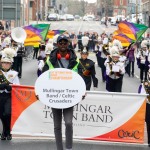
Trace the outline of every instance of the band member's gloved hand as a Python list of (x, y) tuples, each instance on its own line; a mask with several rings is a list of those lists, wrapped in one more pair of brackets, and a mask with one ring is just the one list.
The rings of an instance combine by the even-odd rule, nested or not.
[(12, 90), (12, 86), (10, 85), (6, 85), (6, 87), (5, 87), (7, 91), (11, 91)]
[(7, 84), (4, 83), (0, 84), (0, 90), (5, 90), (6, 89), (6, 85), (9, 85)]
[(82, 96), (82, 100), (84, 100), (87, 94), (86, 92), (85, 95)]
[(39, 96), (37, 95), (35, 95), (37, 99), (38, 100), (39, 100)]

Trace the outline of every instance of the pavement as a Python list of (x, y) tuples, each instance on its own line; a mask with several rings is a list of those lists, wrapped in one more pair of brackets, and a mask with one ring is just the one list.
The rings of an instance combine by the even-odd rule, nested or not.
[[(20, 138), (15, 138), (11, 141), (0, 141), (0, 150), (56, 150), (55, 142), (54, 139), (48, 139), (50, 138), (44, 139), (37, 138), (37, 139), (32, 138), (24, 139), (26, 138), (22, 138), (18, 137)], [(147, 146), (147, 144), (135, 144), (110, 142), (96, 141), (98, 142), (90, 141), (82, 141), (74, 140), (73, 149), (74, 150), (148, 150), (150, 147)], [(65, 143), (64, 144), (65, 146)]]

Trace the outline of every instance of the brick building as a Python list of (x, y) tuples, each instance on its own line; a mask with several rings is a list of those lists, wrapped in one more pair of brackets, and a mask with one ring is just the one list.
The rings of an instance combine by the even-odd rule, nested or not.
[(126, 16), (127, 14), (127, 9), (128, 1), (126, 0), (114, 0), (114, 5), (113, 16), (120, 15), (122, 15)]

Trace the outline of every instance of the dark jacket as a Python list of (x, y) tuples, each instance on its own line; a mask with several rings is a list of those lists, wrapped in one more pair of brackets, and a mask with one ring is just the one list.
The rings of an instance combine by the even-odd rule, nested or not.
[(86, 86), (86, 90), (90, 90), (92, 81), (93, 81), (93, 85), (94, 87), (98, 87), (98, 79), (94, 76), (96, 75), (95, 68), (95, 64), (92, 60), (88, 59), (82, 60), (84, 59), (80, 59), (80, 61), (82, 69), (82, 74), (81, 75), (85, 82)]
[[(74, 66), (78, 63), (77, 61), (77, 57), (75, 53), (72, 49), (68, 49), (68, 53), (70, 54), (69, 64), (67, 69), (71, 69), (72, 70)], [(57, 55), (58, 51), (58, 48), (57, 48), (52, 51), (51, 52), (49, 58), (49, 60), (54, 67), (55, 68), (60, 68), (59, 64), (58, 63)], [(42, 72), (44, 72), (50, 69), (49, 68), (49, 67), (47, 63), (45, 63), (45, 67), (44, 65)], [(80, 75), (81, 72), (81, 68), (82, 70), (80, 63), (78, 66), (78, 72)]]

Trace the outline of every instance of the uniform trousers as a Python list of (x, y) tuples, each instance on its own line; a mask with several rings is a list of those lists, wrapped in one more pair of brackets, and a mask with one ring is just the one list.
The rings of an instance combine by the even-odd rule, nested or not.
[(65, 125), (66, 128), (65, 129), (66, 145), (66, 149), (72, 149), (73, 137), (73, 127), (72, 123), (73, 117), (73, 107), (69, 107), (71, 108), (62, 109), (58, 109), (52, 108), (53, 115), (54, 127), (54, 131), (56, 143), (57, 150), (63, 150), (62, 134), (62, 116), (63, 114)]
[(4, 93), (0, 93), (0, 118), (2, 122), (3, 126), (3, 133), (1, 133), (5, 136), (9, 135), (10, 134), (10, 130), (11, 116), (11, 94), (9, 93), (2, 92)]
[(144, 65), (146, 64), (140, 64), (140, 79), (143, 80), (144, 73), (145, 75), (144, 81), (145, 80), (147, 80), (147, 73), (149, 68), (147, 68), (149, 67)]
[(122, 88), (123, 76), (119, 77), (121, 78), (115, 79), (111, 78), (108, 76), (107, 75), (106, 89), (110, 92), (122, 92)]

